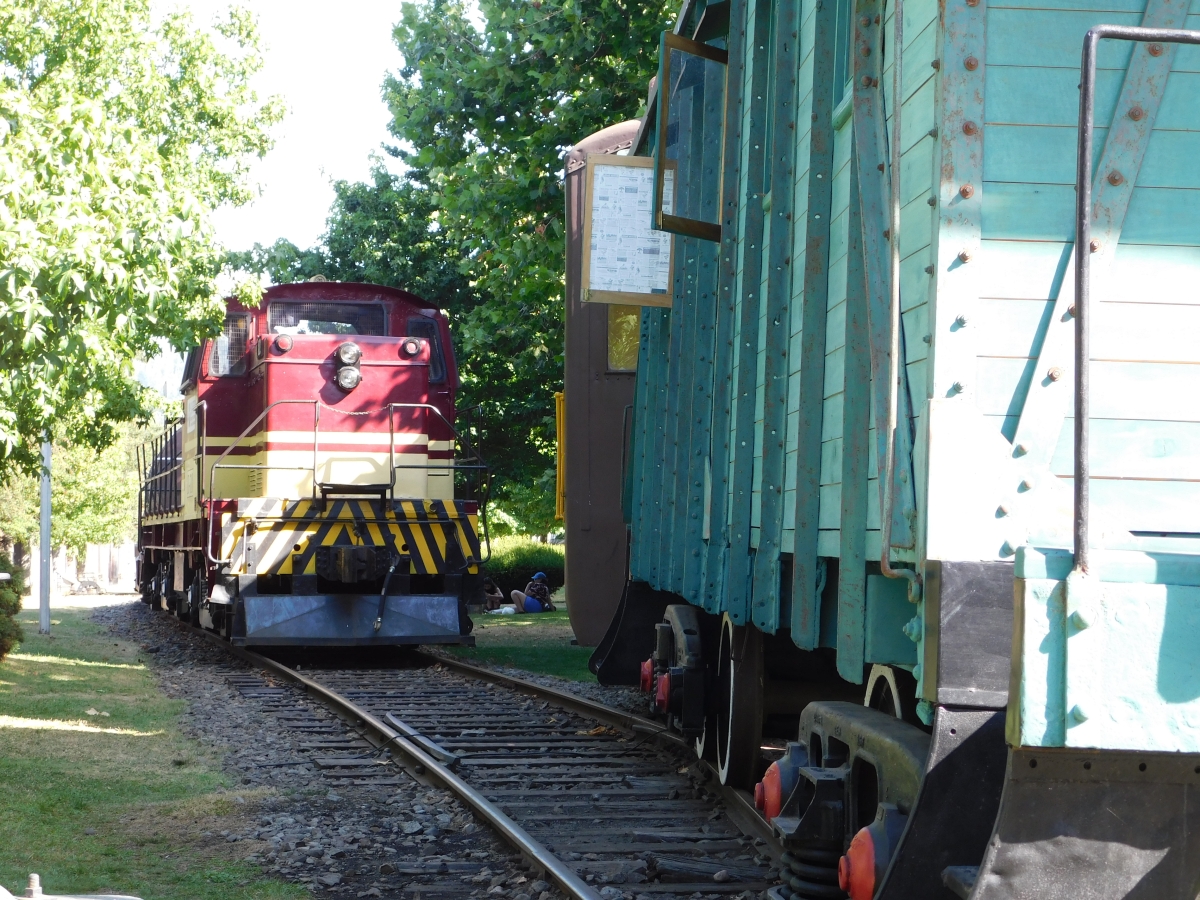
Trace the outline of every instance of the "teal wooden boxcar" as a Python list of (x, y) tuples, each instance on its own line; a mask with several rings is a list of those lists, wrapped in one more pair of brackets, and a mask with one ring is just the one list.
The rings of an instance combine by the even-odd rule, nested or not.
[(653, 648), (641, 676), (662, 710), (734, 784), (756, 785), (761, 807), (793, 849), (784, 895), (827, 898), (846, 888), (855, 897), (1194, 897), (1200, 874), (1194, 792), (1200, 785), (1200, 533), (1200, 47), (1160, 42), (1102, 41), (1097, 63), (1090, 259), (1091, 567), (1085, 574), (1072, 560), (1076, 300), (1074, 255), (1080, 52), (1086, 31), (1099, 23), (1170, 28), (1200, 27), (1200, 16), (1179, 0), (904, 0), (899, 24), (892, 0), (689, 0), (663, 44), (663, 67), (635, 152), (653, 156), (676, 196), (658, 222), (676, 233), (673, 308), (644, 310), (629, 462), (630, 580), (620, 613), (595, 659), (601, 677), (620, 678), (621, 646)]

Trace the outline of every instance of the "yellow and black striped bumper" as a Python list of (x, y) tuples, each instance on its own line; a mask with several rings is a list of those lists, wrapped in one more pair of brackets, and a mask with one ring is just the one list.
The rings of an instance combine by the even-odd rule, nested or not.
[(481, 555), (477, 512), (469, 512), (465, 501), (431, 500), (399, 500), (389, 503), (366, 499), (314, 500), (291, 500), (244, 498), (237, 500), (237, 514), (224, 513), (221, 523), (221, 558), (231, 561), (230, 575), (311, 575), (316, 573), (316, 550), (320, 547), (352, 545), (374, 547), (390, 547), (411, 559), (411, 575), (447, 574), (447, 547), (455, 559), (460, 552), (469, 573), (478, 573)]

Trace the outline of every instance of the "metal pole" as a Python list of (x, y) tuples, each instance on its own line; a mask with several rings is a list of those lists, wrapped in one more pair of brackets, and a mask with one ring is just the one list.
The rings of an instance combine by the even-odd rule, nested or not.
[(40, 607), (39, 634), (50, 634), (51, 533), (51, 444), (48, 440), (42, 443), (42, 469), (40, 489), (40, 570), (39, 591)]

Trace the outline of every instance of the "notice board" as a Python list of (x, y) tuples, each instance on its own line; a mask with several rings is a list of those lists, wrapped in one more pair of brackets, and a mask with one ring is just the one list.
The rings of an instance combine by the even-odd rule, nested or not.
[[(667, 307), (672, 305), (673, 235), (653, 229), (652, 207), (655, 185), (653, 158), (596, 153), (587, 157), (585, 178), (581, 296), (581, 302)], [(673, 209), (674, 168), (664, 173), (663, 210)]]

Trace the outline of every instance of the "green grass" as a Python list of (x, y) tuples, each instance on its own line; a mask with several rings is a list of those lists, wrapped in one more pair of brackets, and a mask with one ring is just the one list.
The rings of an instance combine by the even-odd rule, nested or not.
[(552, 675), (575, 681), (596, 681), (586, 666), (593, 648), (573, 646), (570, 642), (573, 636), (567, 612), (556, 595), (555, 603), (558, 608), (556, 612), (506, 616), (478, 615), (473, 617), (476, 624), (474, 633), (477, 643), (475, 648), (453, 648), (449, 651), (463, 660), (510, 666), (530, 672)]
[(21, 613), (26, 639), (0, 666), (0, 883), (19, 895), (30, 872), (39, 872), (46, 893), (128, 893), (150, 900), (173, 898), (268, 900), (308, 896), (301, 887), (263, 879), (257, 868), (239, 860), (251, 851), (245, 842), (232, 845), (199, 839), (202, 831), (240, 830), (255, 801), (250, 793), (244, 806), (220, 791), (225, 785), (216, 753), (181, 735), (177, 721), (184, 704), (165, 697), (139, 658), (137, 645), (115, 640), (88, 619), (88, 610), (57, 610), (51, 636), (37, 635), (36, 612)]

